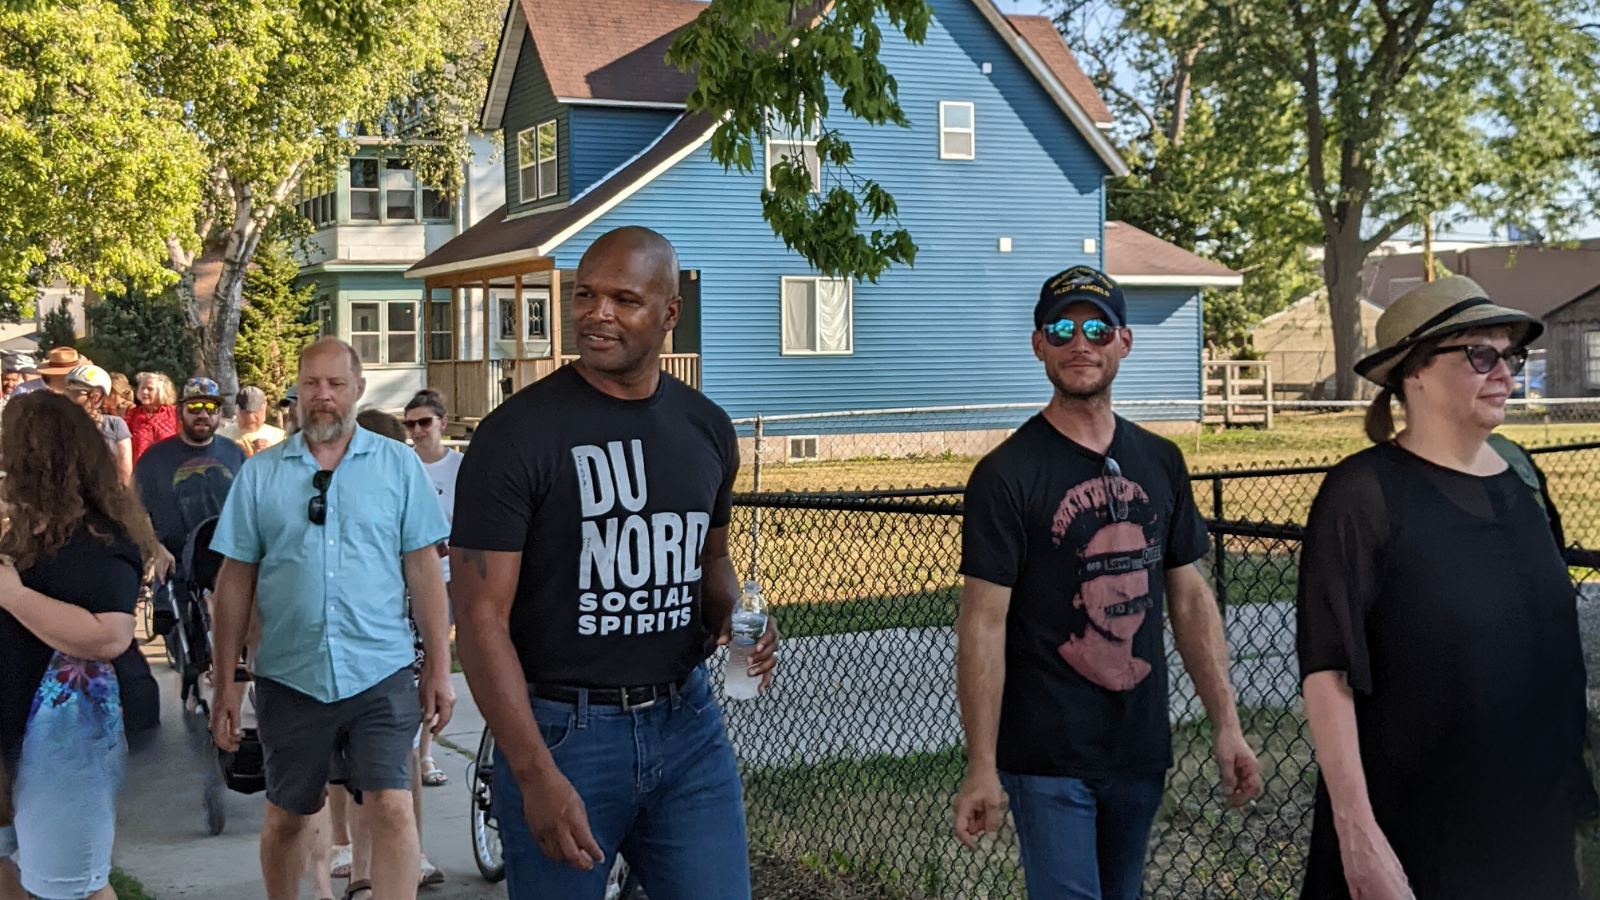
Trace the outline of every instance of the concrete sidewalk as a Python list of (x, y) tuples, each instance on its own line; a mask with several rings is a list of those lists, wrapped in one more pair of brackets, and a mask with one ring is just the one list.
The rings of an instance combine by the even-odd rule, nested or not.
[[(177, 677), (163, 661), (151, 660), (164, 696), (162, 728), (157, 742), (129, 760), (127, 785), (120, 801), (114, 865), (140, 881), (154, 900), (190, 899), (265, 900), (258, 858), (258, 837), (264, 814), (264, 796), (227, 793), (228, 817), (226, 830), (217, 838), (206, 835), (202, 795), (203, 782), (192, 739), (177, 701)], [(468, 752), (464, 754), (445, 746), (435, 746), (434, 758), (451, 779), (449, 785), (423, 789), (423, 851), (447, 874), (445, 884), (419, 890), (421, 900), (461, 900), (506, 897), (505, 886), (484, 883), (473, 861), (468, 825), (470, 805), (465, 774), (483, 725), (461, 675), (455, 675), (458, 704), (452, 723), (446, 728), (445, 741)], [(334, 881), (335, 895), (343, 893), (344, 881)], [(302, 896), (315, 900), (306, 884)]]

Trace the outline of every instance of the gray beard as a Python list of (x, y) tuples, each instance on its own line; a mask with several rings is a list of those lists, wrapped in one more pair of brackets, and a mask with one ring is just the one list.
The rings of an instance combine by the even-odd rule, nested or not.
[(304, 435), (306, 441), (313, 443), (332, 443), (352, 434), (356, 426), (356, 413), (353, 407), (340, 417), (332, 422), (321, 419), (305, 409), (301, 413), (303, 424), (300, 430)]

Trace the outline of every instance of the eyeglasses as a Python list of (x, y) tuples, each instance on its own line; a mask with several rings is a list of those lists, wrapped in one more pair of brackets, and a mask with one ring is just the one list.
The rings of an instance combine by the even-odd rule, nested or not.
[(308, 519), (312, 524), (320, 526), (325, 525), (327, 514), (327, 495), (334, 472), (330, 470), (322, 470), (313, 475), (312, 486), (319, 492), (309, 500), (307, 511)]
[(421, 418), (404, 420), (404, 424), (407, 429), (422, 429), (426, 430), (432, 426), (437, 418), (433, 416), (427, 416)]
[(1488, 344), (1465, 344), (1436, 347), (1429, 357), (1452, 352), (1463, 352), (1473, 370), (1480, 375), (1489, 375), (1500, 361), (1504, 360), (1512, 376), (1519, 374), (1525, 366), (1529, 354), (1525, 347), (1515, 347), (1501, 351)]
[(1108, 504), (1113, 522), (1122, 522), (1127, 521), (1129, 514), (1127, 498), (1118, 493), (1114, 480), (1123, 478), (1119, 465), (1113, 458), (1106, 456), (1102, 473), (1103, 484), (1108, 498)]
[[(1050, 346), (1060, 347), (1070, 343), (1075, 332), (1080, 326), (1071, 319), (1064, 318), (1045, 325), (1040, 328)], [(1117, 328), (1104, 320), (1096, 318), (1082, 322), (1081, 329), (1084, 336), (1092, 345), (1105, 346), (1111, 343), (1116, 334)]]
[(183, 407), (184, 411), (193, 414), (213, 414), (217, 412), (219, 408), (219, 404), (211, 401), (186, 402)]

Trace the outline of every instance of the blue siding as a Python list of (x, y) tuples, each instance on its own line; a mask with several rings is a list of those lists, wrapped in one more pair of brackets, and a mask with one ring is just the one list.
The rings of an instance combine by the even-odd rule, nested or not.
[[(1121, 400), (1201, 399), (1202, 394), (1200, 360), (1203, 341), (1201, 292), (1197, 289), (1184, 287), (1158, 288), (1125, 288), (1129, 320), (1134, 336), (1133, 350), (1122, 365), (1113, 390), (1114, 399)], [(1198, 420), (1199, 407), (1125, 408), (1118, 411), (1129, 418)]]
[[(538, 51), (530, 36), (524, 34), (502, 121), (505, 153), (506, 198), (509, 212), (513, 213), (566, 201), (570, 195), (569, 161), (570, 157), (570, 125), (568, 107), (557, 102), (544, 71)], [(541, 201), (525, 203), (520, 200), (518, 132), (552, 119), (557, 121), (558, 167), (558, 193)]]
[(569, 138), (567, 145), (570, 154), (568, 167), (571, 195), (578, 195), (647, 147), (678, 118), (679, 112), (671, 110), (580, 106), (568, 108)]
[[(913, 406), (1045, 402), (1051, 390), (1030, 348), (1031, 311), (1043, 279), (1073, 264), (1102, 265), (1101, 253), (1083, 253), (1084, 238), (1103, 246), (1105, 166), (969, 0), (933, 0), (936, 16), (924, 46), (911, 46), (885, 25), (884, 59), (899, 82), (901, 104), (912, 121), (910, 129), (871, 128), (843, 114), (831, 122), (845, 131), (857, 154), (855, 173), (877, 179), (900, 203), (900, 219), (920, 248), (915, 268), (896, 267), (877, 284), (856, 284), (854, 294), (854, 354), (841, 357), (780, 356), (780, 277), (809, 274), (806, 264), (774, 238), (759, 209), (762, 173), (725, 173), (702, 147), (555, 251), (558, 266), (570, 269), (597, 235), (624, 224), (648, 224), (674, 241), (684, 266), (702, 271), (703, 388), (734, 416)], [(1125, 367), (1119, 397), (1168, 395), (1167, 377), (1198, 394), (1198, 304), (1140, 297), (1136, 335), (1135, 358)], [(938, 105), (941, 100), (972, 101), (977, 112), (976, 160), (939, 159)], [(998, 253), (998, 238), (1011, 237), (1014, 251)]]

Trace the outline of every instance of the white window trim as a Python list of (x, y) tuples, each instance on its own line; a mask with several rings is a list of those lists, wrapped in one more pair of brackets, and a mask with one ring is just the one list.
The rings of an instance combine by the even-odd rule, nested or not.
[[(409, 219), (392, 218), (388, 214), (388, 195), (391, 189), (386, 186), (384, 176), (387, 171), (387, 160), (395, 157), (364, 157), (352, 156), (348, 162), (352, 164), (359, 160), (375, 160), (379, 166), (378, 188), (355, 188), (348, 177), (345, 182), (345, 207), (346, 221), (337, 221), (337, 208), (334, 221), (318, 227), (348, 226), (363, 227), (386, 225), (438, 225), (455, 223), (459, 205), (459, 196), (449, 201), (450, 212), (447, 217), (430, 217), (425, 214), (424, 192), (431, 190), (442, 192), (421, 182), (412, 169), (412, 187), (416, 216)], [(377, 194), (379, 218), (375, 219), (357, 219), (352, 216), (353, 202), (350, 198), (358, 191), (371, 192)]]
[[(388, 305), (392, 303), (411, 303), (415, 311), (413, 316), (420, 316), (424, 314), (422, 298), (411, 297), (369, 298), (348, 298), (345, 305), (352, 309), (346, 314), (345, 331), (341, 339), (353, 346), (354, 336), (359, 333), (353, 331), (354, 320), (353, 305), (377, 305), (379, 330), (375, 332), (358, 332), (363, 335), (378, 334), (379, 362), (363, 362), (364, 368), (401, 369), (426, 367), (428, 346), (426, 340), (432, 333), (425, 330), (426, 321), (414, 318), (416, 329), (411, 332), (416, 359), (411, 362), (390, 362), (389, 357), (389, 342), (390, 334)], [(395, 332), (401, 335), (408, 332)]]
[[(821, 129), (820, 121), (814, 124), (807, 136), (797, 138), (775, 136), (773, 126), (770, 121), (763, 142), (763, 162), (765, 186), (768, 191), (774, 189), (771, 175), (772, 167), (771, 144), (777, 143), (815, 150)], [(821, 194), (821, 161), (819, 155), (816, 176), (813, 180), (811, 194)], [(778, 127), (787, 127), (779, 120)]]
[[(853, 279), (831, 279), (818, 275), (808, 276), (780, 276), (779, 317), (780, 356), (809, 357), (834, 357), (851, 356), (854, 352), (854, 312)], [(783, 324), (785, 320), (784, 313), (787, 294), (787, 287), (790, 282), (808, 281), (813, 282), (843, 280), (846, 288), (848, 348), (844, 350), (831, 351), (800, 349), (794, 351), (783, 347)], [(813, 305), (813, 328), (819, 327), (815, 317), (819, 306)]]
[[(976, 152), (976, 124), (975, 103), (967, 101), (939, 101), (939, 151), (941, 159), (958, 160), (974, 160)], [(966, 134), (972, 137), (972, 151), (968, 154), (955, 154), (947, 151), (946, 134)], [(968, 108), (971, 126), (965, 129), (946, 125), (946, 113), (948, 108), (953, 106), (962, 106)]]
[(1590, 346), (1590, 336), (1600, 334), (1600, 329), (1590, 328), (1581, 332), (1583, 355), (1583, 382), (1585, 388), (1600, 388), (1600, 379), (1591, 379), (1590, 374), (1591, 361)]
[[(521, 130), (517, 132), (515, 145), (518, 157), (517, 181), (519, 204), (533, 203), (559, 195), (559, 127), (557, 119), (550, 119)], [(539, 157), (539, 130), (547, 126), (551, 128), (555, 138), (553, 142), (554, 152), (548, 159)], [(547, 187), (543, 182), (538, 169), (542, 162), (556, 162), (555, 183)], [(537, 186), (532, 197), (526, 196), (523, 192), (525, 171), (531, 168), (535, 170), (534, 177)], [(531, 142), (533, 151), (531, 160), (523, 155), (523, 136), (532, 134)]]

